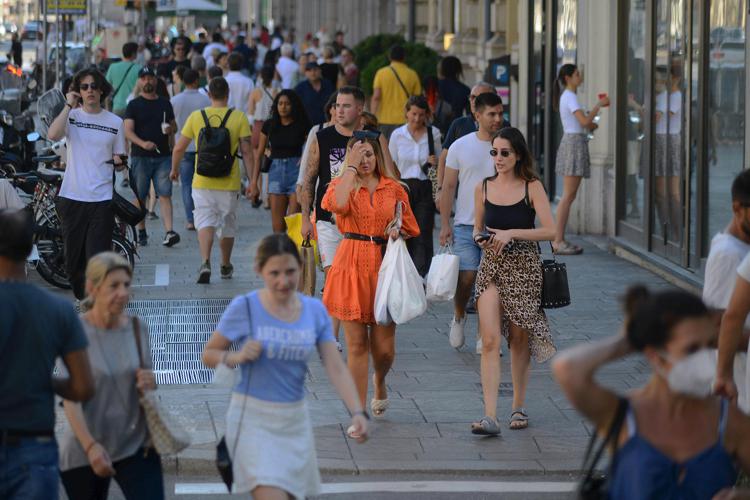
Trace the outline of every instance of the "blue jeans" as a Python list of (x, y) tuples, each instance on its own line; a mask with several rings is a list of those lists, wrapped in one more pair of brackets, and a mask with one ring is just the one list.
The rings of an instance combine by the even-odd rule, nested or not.
[(180, 177), (182, 198), (185, 212), (188, 223), (193, 224), (194, 220), (193, 212), (194, 210), (194, 205), (192, 197), (192, 184), (195, 168), (195, 152), (186, 152), (180, 163)]
[(53, 437), (47, 438), (22, 438), (19, 443), (11, 445), (0, 443), (0, 498), (4, 500), (58, 500), (59, 496), (58, 487), (58, 447)]
[(279, 158), (273, 159), (269, 172), (268, 189), (269, 194), (284, 195), (290, 196), (295, 193), (296, 183), (299, 174), (300, 164), (300, 157), (290, 157), (288, 158)]
[(130, 182), (135, 188), (138, 195), (142, 201), (148, 196), (151, 182), (153, 181), (154, 188), (157, 196), (167, 197), (171, 197), (172, 193), (172, 182), (169, 176), (171, 169), (171, 157), (147, 157), (133, 156), (131, 159), (132, 167), (130, 173)]
[(482, 250), (476, 243), (473, 238), (473, 226), (469, 225), (454, 225), (453, 232), (453, 253), (460, 257), (459, 271), (477, 271), (481, 260)]

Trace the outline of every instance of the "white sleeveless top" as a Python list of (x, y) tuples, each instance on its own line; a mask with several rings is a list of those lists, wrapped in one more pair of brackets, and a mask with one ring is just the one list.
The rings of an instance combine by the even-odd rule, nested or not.
[(270, 117), (273, 101), (273, 92), (272, 94), (273, 87), (265, 87), (261, 85), (260, 87), (261, 95), (261, 100), (256, 105), (253, 117), (255, 121), (262, 121), (266, 120)]

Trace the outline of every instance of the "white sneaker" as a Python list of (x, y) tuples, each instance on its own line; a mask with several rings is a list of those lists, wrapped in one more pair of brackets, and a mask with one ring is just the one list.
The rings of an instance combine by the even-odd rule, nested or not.
[(478, 337), (476, 343), (476, 354), (477, 354), (481, 355), (482, 353), (483, 347), (482, 338), (480, 337)]
[(467, 319), (465, 315), (462, 320), (457, 320), (454, 315), (450, 326), (449, 341), (452, 348), (459, 349), (465, 344), (464, 327)]

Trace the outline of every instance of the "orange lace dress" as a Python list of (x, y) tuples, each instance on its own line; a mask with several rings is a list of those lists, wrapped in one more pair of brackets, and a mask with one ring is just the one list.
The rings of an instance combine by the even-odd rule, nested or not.
[[(380, 265), (382, 260), (381, 245), (366, 241), (343, 239), (337, 250), (325, 284), (323, 301), (330, 315), (341, 320), (365, 323), (374, 323), (374, 302)], [(322, 201), (322, 207), (335, 214), (336, 224), (342, 234), (347, 232), (373, 236), (385, 237), (384, 231), (395, 215), (396, 201), (403, 201), (402, 224), (402, 231), (411, 237), (418, 236), (420, 231), (409, 203), (405, 188), (398, 182), (382, 176), (371, 199), (368, 189), (362, 186), (358, 192), (352, 192), (346, 204), (340, 207), (336, 205), (335, 188), (341, 179), (334, 179), (330, 184)]]

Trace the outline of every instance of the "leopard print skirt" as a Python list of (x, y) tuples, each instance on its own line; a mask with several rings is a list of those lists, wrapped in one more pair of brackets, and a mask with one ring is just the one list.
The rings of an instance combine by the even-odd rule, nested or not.
[(526, 241), (514, 241), (512, 247), (499, 253), (490, 249), (484, 250), (475, 285), (477, 300), (490, 285), (494, 284), (499, 293), (503, 312), (501, 334), (509, 341), (511, 323), (529, 331), (529, 344), (531, 356), (539, 363), (549, 360), (556, 352), (545, 313), (541, 306), (542, 274), (541, 263), (536, 242)]

